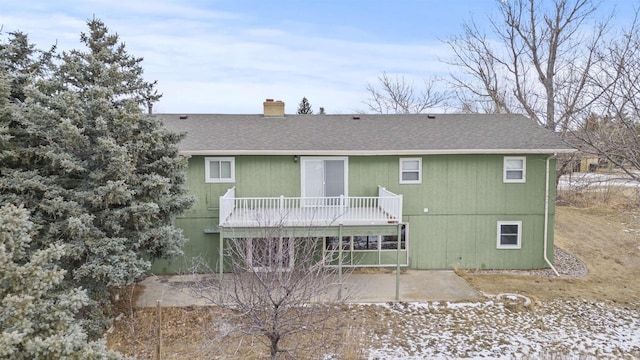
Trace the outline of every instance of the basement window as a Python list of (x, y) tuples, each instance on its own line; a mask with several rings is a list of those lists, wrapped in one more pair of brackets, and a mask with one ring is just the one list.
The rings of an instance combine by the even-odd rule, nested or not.
[(497, 249), (520, 249), (521, 247), (522, 221), (499, 221), (497, 224)]
[(526, 182), (526, 157), (504, 157), (503, 176), (503, 183), (522, 183)]
[(353, 246), (354, 250), (379, 250), (379, 239), (380, 239), (379, 235), (364, 235), (360, 236), (353, 236)]
[[(328, 250), (333, 250), (337, 251), (339, 248), (340, 244), (339, 237), (326, 237), (325, 240), (325, 248)], [(349, 236), (343, 236), (342, 241), (342, 246), (343, 250), (351, 250), (351, 237)]]
[[(398, 239), (397, 235), (381, 235), (381, 244), (380, 246), (381, 250), (397, 250), (398, 246)], [(402, 224), (401, 230), (400, 250), (406, 250), (406, 226)]]
[[(336, 266), (351, 267), (365, 267), (396, 266), (399, 260), (401, 266), (408, 266), (409, 262), (409, 253), (408, 249), (409, 233), (407, 224), (400, 224), (400, 241), (398, 241), (397, 228), (393, 230), (394, 235), (386, 234), (364, 234), (342, 235), (342, 242), (338, 236), (326, 236), (322, 238), (323, 244), (323, 257), (326, 265), (332, 267)], [(342, 261), (340, 261), (340, 253), (342, 256)], [(402, 254), (397, 254), (399, 249)], [(340, 249), (340, 243), (342, 243), (342, 249)], [(350, 229), (356, 231), (356, 229)]]
[(205, 157), (205, 183), (228, 183), (235, 182), (235, 159), (232, 157)]
[[(342, 248), (347, 251), (380, 250), (397, 250), (398, 246), (398, 239), (397, 235), (356, 235), (352, 236), (343, 236), (342, 243)], [(325, 237), (325, 249), (335, 251), (339, 250), (339, 237)], [(406, 225), (401, 225), (401, 231), (400, 250), (406, 250)]]

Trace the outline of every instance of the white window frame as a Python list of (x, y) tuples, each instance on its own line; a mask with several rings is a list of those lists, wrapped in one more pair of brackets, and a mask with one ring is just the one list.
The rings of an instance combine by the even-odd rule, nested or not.
[[(504, 157), (503, 164), (503, 183), (526, 183), (526, 157), (522, 156), (511, 156), (509, 157)], [(522, 169), (507, 169), (507, 162), (510, 160), (522, 160)], [(522, 177), (517, 179), (507, 179), (507, 171), (522, 171)]]
[[(205, 183), (231, 183), (235, 182), (235, 157), (205, 157)], [(214, 178), (210, 177), (210, 163), (215, 161), (216, 162), (230, 162), (230, 178)]]
[[(422, 184), (422, 158), (399, 158), (399, 184)], [(414, 162), (418, 160), (418, 170), (417, 168), (418, 176), (418, 180), (403, 180), (403, 173), (409, 173), (416, 172), (416, 170), (404, 170), (402, 165), (406, 162)]]
[[(383, 263), (382, 258), (383, 254), (397, 253), (398, 249), (382, 249), (382, 238), (384, 235), (377, 234), (378, 238), (376, 249), (362, 250), (356, 250), (354, 237), (359, 235), (355, 234), (353, 235), (343, 235), (343, 245), (348, 244), (350, 248), (341, 250), (344, 257), (345, 255), (345, 260), (342, 264), (343, 267), (360, 267), (367, 268), (396, 266), (395, 261), (391, 263)], [(410, 234), (409, 224), (402, 224), (404, 228), (404, 247), (399, 250), (405, 253), (400, 260), (400, 266), (409, 266)], [(341, 252), (338, 248), (327, 249), (327, 243), (328, 235), (321, 238), (322, 242), (323, 256), (325, 260), (325, 266), (332, 267), (340, 266), (336, 264), (331, 264), (332, 256)], [(371, 264), (363, 264), (359, 262), (354, 262), (354, 258), (361, 254), (370, 254), (377, 253), (377, 263)], [(366, 234), (360, 234), (362, 237)], [(377, 235), (375, 234), (367, 234), (370, 235)]]
[[(497, 249), (521, 249), (522, 231), (522, 221), (497, 221)], [(502, 231), (501, 226), (503, 225), (515, 225), (518, 227), (517, 236), (517, 242), (515, 245), (507, 244), (501, 244)], [(511, 233), (507, 235), (512, 235)]]

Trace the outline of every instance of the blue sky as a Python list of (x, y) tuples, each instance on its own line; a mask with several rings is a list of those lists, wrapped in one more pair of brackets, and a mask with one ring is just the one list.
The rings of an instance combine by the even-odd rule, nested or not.
[[(495, 0), (316, 0), (312, 1), (200, 0), (173, 1), (167, 0), (89, 0), (85, 1), (49, 0), (3, 0), (0, 22), (4, 32), (19, 30), (28, 34), (39, 47), (47, 48), (56, 42), (61, 50), (80, 47), (79, 32), (87, 31), (86, 20), (93, 17), (100, 19), (125, 42), (130, 53), (144, 59), (145, 78), (158, 81), (158, 88), (164, 95), (153, 111), (164, 113), (261, 113), (263, 99), (272, 98), (285, 101), (287, 113), (294, 113), (301, 98), (306, 95), (316, 112), (321, 105), (330, 113), (351, 113), (366, 107), (361, 102), (367, 97), (366, 83), (374, 83), (382, 71), (403, 76), (419, 86), (424, 78), (435, 75), (446, 76), (449, 70), (441, 59), (449, 57), (449, 50), (441, 40), (460, 33), (462, 21), (473, 18), (481, 23), (496, 9)], [(616, 7), (619, 21), (626, 21), (639, 1), (605, 0), (602, 5), (604, 13)]]

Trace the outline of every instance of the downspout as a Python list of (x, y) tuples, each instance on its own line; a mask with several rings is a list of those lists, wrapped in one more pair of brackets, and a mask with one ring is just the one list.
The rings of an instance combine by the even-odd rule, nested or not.
[(554, 158), (557, 155), (555, 154), (546, 158), (546, 175), (545, 198), (544, 221), (543, 247), (543, 251), (544, 259), (557, 276), (559, 277), (560, 275), (547, 256), (548, 241), (549, 219), (549, 210), (550, 176), (550, 159)]

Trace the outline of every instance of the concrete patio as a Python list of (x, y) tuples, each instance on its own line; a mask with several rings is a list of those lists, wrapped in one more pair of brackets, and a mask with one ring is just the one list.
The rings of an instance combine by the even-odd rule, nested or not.
[[(473, 301), (483, 299), (481, 295), (463, 279), (450, 270), (408, 270), (400, 274), (399, 301), (410, 302), (445, 301)], [(139, 307), (156, 306), (157, 299), (161, 301), (162, 306), (174, 307), (198, 305), (203, 306), (212, 304), (204, 299), (195, 297), (191, 293), (189, 286), (195, 280), (194, 276), (202, 275), (163, 275), (159, 276), (150, 276), (138, 283), (144, 286), (144, 291), (135, 304)], [(343, 285), (343, 293), (353, 294), (346, 301), (354, 303), (379, 303), (395, 301), (396, 281), (396, 274), (391, 273), (351, 274)]]

